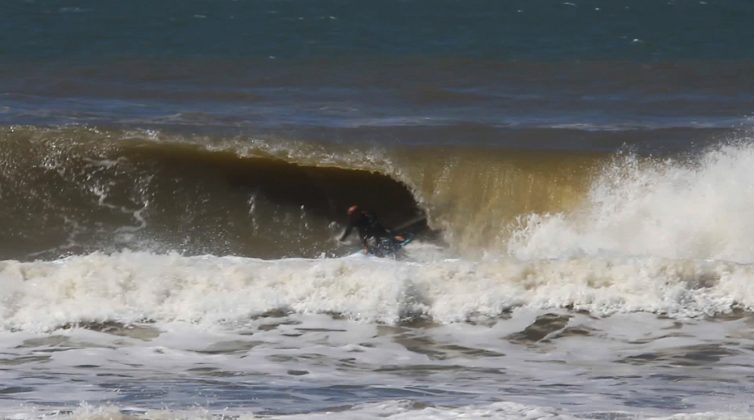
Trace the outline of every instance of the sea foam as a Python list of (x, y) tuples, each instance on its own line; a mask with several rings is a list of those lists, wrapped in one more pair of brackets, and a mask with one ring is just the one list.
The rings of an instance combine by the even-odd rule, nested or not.
[(180, 321), (211, 325), (243, 321), (273, 311), (334, 314), (358, 321), (394, 324), (406, 320), (422, 318), (442, 323), (464, 322), (498, 317), (517, 307), (544, 309), (565, 308), (588, 311), (596, 315), (641, 311), (666, 314), (675, 317), (692, 317), (754, 307), (754, 291), (749, 286), (754, 276), (754, 266), (718, 261), (658, 258), (583, 258), (523, 261), (512, 258), (487, 259), (479, 261), (448, 259), (424, 262), (383, 259), (358, 255), (340, 258), (264, 260), (238, 257), (186, 256), (126, 251), (109, 255), (97, 253), (47, 262), (20, 262), (11, 260), (0, 262), (0, 324), (4, 329), (44, 330), (82, 322), (103, 322)]

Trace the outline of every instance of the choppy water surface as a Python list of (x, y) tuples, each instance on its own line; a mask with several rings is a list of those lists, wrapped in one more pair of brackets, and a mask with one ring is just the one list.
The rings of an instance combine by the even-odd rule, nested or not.
[[(10, 418), (394, 418), (687, 418), (691, 419), (752, 418), (754, 277), (754, 151), (751, 127), (754, 106), (752, 4), (746, 1), (504, 2), (389, 1), (381, 2), (180, 1), (150, 2), (12, 0), (0, 6), (0, 326), (0, 416)], [(347, 208), (355, 202), (375, 210), (385, 224), (415, 233), (417, 238), (396, 259), (363, 256), (356, 242), (338, 242)]]

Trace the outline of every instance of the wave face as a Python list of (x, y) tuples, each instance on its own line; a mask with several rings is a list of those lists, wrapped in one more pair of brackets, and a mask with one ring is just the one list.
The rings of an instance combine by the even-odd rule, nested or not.
[(354, 202), (375, 210), (386, 225), (394, 227), (427, 216), (429, 225), (440, 232), (454, 250), (475, 252), (497, 244), (509, 234), (509, 223), (518, 215), (534, 212), (551, 212), (570, 208), (582, 199), (595, 166), (603, 159), (595, 155), (510, 152), (441, 147), (347, 147), (331, 143), (271, 141), (237, 138), (171, 135), (153, 131), (106, 130), (82, 127), (48, 128), (10, 126), (0, 132), (3, 148), (0, 159), (0, 196), (4, 204), (0, 224), (11, 239), (0, 245), (0, 257), (17, 259), (49, 258), (100, 251), (114, 251), (124, 248), (215, 255), (231, 254), (270, 258), (338, 253), (342, 247), (335, 239), (343, 228), (344, 210)]
[(388, 205), (375, 207), (388, 223), (398, 215), (414, 215), (418, 210), (408, 190), (396, 181), (367, 171), (299, 166), (275, 158), (241, 156), (233, 150), (212, 151), (187, 143), (151, 141), (142, 133), (132, 137), (129, 133), (74, 128), (70, 129), (8, 129), (3, 134), (5, 147), (2, 159), (2, 197), (6, 207), (0, 221), (11, 233), (12, 240), (3, 244), (5, 257), (47, 256), (134, 247), (180, 250), (190, 253), (245, 254), (267, 257), (290, 255), (314, 255), (334, 249), (332, 238), (336, 233), (328, 224), (340, 219), (352, 201), (364, 201), (367, 194), (376, 195)]
[(427, 225), (412, 226), (419, 231), (434, 231), (455, 255), (503, 254), (526, 260), (596, 256), (710, 259), (754, 263), (751, 214), (754, 201), (747, 192), (754, 181), (752, 147), (745, 141), (711, 148), (694, 156), (659, 159), (629, 154), (550, 153), (442, 146), (360, 145), (278, 139), (266, 141), (239, 137), (203, 137), (147, 131), (107, 130), (82, 127), (46, 128), (11, 126), (0, 132), (0, 197), (3, 203), (0, 224), (10, 239), (0, 244), (0, 257), (7, 259), (57, 258), (66, 255), (116, 251), (124, 249), (269, 258), (343, 255), (354, 249), (335, 240), (344, 227), (344, 210), (354, 202), (375, 210), (386, 225), (395, 227), (425, 218)]

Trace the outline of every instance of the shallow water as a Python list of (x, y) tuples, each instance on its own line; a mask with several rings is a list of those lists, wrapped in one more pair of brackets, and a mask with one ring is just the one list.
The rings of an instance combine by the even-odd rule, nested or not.
[[(2, 368), (5, 415), (95, 416), (103, 411), (151, 418), (158, 409), (168, 416), (242, 415), (281, 416), (333, 412), (332, 416), (394, 416), (423, 417), (431, 409), (448, 418), (476, 413), (523, 419), (527, 410), (580, 418), (663, 417), (684, 413), (748, 414), (751, 407), (751, 304), (742, 294), (732, 307), (730, 298), (746, 289), (748, 265), (690, 262), (679, 272), (676, 261), (559, 261), (527, 263), (513, 260), (475, 263), (444, 259), (431, 247), (420, 261), (394, 261), (361, 256), (332, 259), (266, 261), (236, 258), (162, 256), (152, 254), (90, 255), (51, 262), (3, 263), (4, 317)], [(687, 275), (708, 279), (704, 285), (689, 283)], [(647, 274), (655, 264), (654, 277), (627, 283)], [(688, 274), (668, 277), (669, 270)]]
[(251, 320), (241, 328), (220, 328), (212, 331), (181, 323), (145, 325), (122, 329), (97, 327), (58, 330), (48, 335), (4, 333), (3, 378), (14, 386), (4, 387), (4, 413), (10, 414), (32, 405), (42, 414), (64, 406), (77, 411), (80, 400), (94, 406), (115, 406), (146, 415), (146, 410), (186, 410), (186, 401), (194, 401), (194, 413), (241, 413), (251, 411), (259, 415), (282, 416), (299, 413), (334, 412), (333, 416), (347, 418), (372, 403), (413, 401), (401, 410), (419, 417), (427, 407), (457, 407), (460, 413), (487, 408), (500, 401), (581, 418), (666, 416), (681, 412), (719, 411), (721, 407), (740, 413), (751, 410), (751, 342), (748, 318), (680, 322), (651, 315), (630, 314), (598, 319), (582, 314), (515, 310), (508, 319), (493, 320), (483, 325), (411, 325), (379, 326), (315, 315), (290, 315), (276, 314)]

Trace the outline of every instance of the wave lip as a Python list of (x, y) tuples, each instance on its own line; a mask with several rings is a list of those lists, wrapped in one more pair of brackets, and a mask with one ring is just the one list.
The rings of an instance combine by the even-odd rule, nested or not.
[(641, 159), (634, 155), (617, 156), (595, 180), (578, 212), (527, 215), (521, 228), (514, 233), (508, 245), (510, 253), (522, 259), (565, 258), (584, 256), (650, 256), (675, 259), (710, 259), (754, 263), (754, 239), (750, 233), (754, 227), (752, 220), (754, 171), (754, 148), (745, 144), (723, 145), (709, 150), (692, 160), (665, 160)]
[[(437, 230), (456, 255), (509, 254), (521, 259), (637, 256), (676, 259), (714, 259), (752, 263), (751, 216), (754, 151), (747, 136), (737, 144), (714, 146), (693, 156), (662, 159), (630, 154), (608, 155), (600, 153), (528, 151), (477, 147), (341, 144), (333, 142), (171, 134), (157, 131), (129, 131), (74, 127), (44, 128), (12, 126), (0, 131), (0, 192), (5, 206), (0, 210), (0, 225), (11, 239), (0, 244), (0, 259), (58, 258), (64, 255), (117, 251), (123, 248), (188, 254), (239, 255), (267, 258), (333, 256), (349, 252), (334, 240), (343, 226), (345, 209), (355, 203), (374, 210), (390, 228), (425, 219), (418, 230)], [(543, 133), (529, 133), (534, 141)]]
[(652, 312), (680, 318), (754, 309), (754, 294), (747, 286), (754, 277), (754, 266), (699, 260), (670, 260), (657, 258), (542, 260), (529, 262), (507, 259), (485, 261), (443, 260), (431, 262), (407, 262), (359, 256), (329, 259), (286, 259), (269, 261), (236, 257), (198, 256), (194, 257), (136, 252), (122, 252), (110, 255), (96, 253), (48, 262), (21, 262), (9, 260), (0, 263), (2, 327), (7, 330), (48, 330), (75, 323), (116, 321), (124, 323), (181, 321), (211, 325), (240, 322), (274, 311), (333, 314), (362, 322), (394, 324), (422, 317), (442, 324), (495, 318), (519, 307), (543, 309), (562, 308), (588, 311), (597, 317), (626, 312)]

